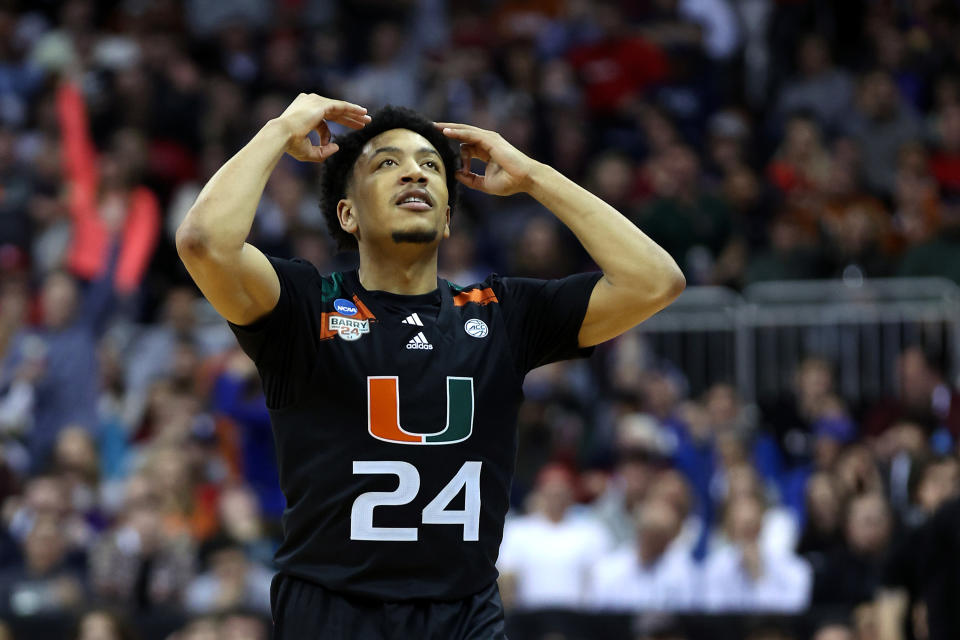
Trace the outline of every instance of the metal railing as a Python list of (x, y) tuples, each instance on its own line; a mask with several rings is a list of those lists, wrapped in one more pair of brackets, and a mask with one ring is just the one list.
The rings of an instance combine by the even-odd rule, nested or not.
[(719, 379), (734, 383), (748, 401), (775, 397), (790, 388), (795, 368), (804, 357), (819, 354), (833, 363), (839, 389), (849, 402), (862, 403), (896, 390), (896, 357), (906, 346), (915, 344), (942, 356), (942, 362), (952, 381), (960, 374), (960, 286), (941, 278), (911, 278), (852, 281), (778, 281), (750, 285), (741, 294), (720, 287), (689, 287), (674, 304), (639, 326), (653, 352), (685, 371), (692, 394), (697, 394)]

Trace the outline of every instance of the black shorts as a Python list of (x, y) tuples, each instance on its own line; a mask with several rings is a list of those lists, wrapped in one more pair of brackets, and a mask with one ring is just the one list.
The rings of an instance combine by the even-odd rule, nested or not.
[(386, 602), (349, 597), (326, 589), (314, 583), (278, 573), (271, 586), (271, 603), (274, 625), (274, 640), (505, 640), (503, 605), (495, 582), (478, 593), (458, 601), (428, 601)]

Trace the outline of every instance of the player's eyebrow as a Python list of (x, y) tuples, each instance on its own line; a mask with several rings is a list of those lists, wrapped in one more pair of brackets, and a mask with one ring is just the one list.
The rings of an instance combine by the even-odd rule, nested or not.
[[(375, 150), (371, 157), (372, 158), (382, 153), (402, 153), (405, 151), (398, 147), (390, 146), (382, 147)], [(436, 155), (439, 159), (440, 155), (436, 150), (430, 147), (422, 147), (416, 151), (416, 154), (422, 154), (426, 153)]]

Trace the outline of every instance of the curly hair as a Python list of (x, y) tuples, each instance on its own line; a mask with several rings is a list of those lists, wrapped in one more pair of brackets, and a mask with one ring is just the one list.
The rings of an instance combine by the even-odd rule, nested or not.
[(454, 176), (459, 167), (459, 154), (455, 152), (447, 138), (436, 128), (431, 120), (408, 108), (388, 105), (371, 114), (371, 121), (362, 129), (351, 131), (334, 139), (340, 149), (323, 163), (321, 171), (321, 196), (320, 205), (330, 233), (340, 250), (357, 250), (356, 238), (342, 229), (337, 216), (337, 204), (345, 197), (355, 163), (366, 143), (381, 133), (394, 129), (406, 129), (422, 135), (440, 154), (445, 170), (445, 178), (449, 195), (448, 203), (452, 213), (456, 200), (458, 183)]

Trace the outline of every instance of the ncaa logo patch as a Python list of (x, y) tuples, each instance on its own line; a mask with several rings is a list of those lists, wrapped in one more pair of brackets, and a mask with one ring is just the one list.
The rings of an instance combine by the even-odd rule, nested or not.
[(343, 298), (339, 298), (334, 301), (334, 309), (339, 313), (345, 316), (354, 316), (358, 311), (357, 307), (351, 302)]
[(483, 338), (487, 336), (489, 332), (488, 326), (481, 319), (470, 319), (464, 324), (464, 329), (467, 334), (475, 338)]
[(354, 341), (359, 339), (365, 334), (369, 333), (369, 320), (361, 320), (335, 315), (330, 315), (328, 322), (328, 329), (332, 331), (336, 331), (341, 338), (348, 341)]

